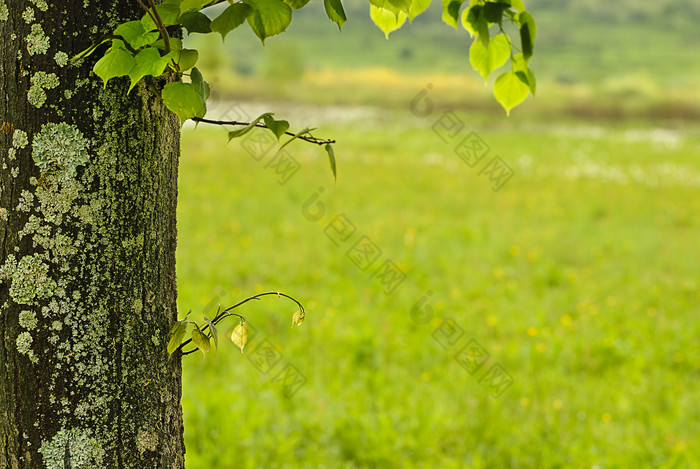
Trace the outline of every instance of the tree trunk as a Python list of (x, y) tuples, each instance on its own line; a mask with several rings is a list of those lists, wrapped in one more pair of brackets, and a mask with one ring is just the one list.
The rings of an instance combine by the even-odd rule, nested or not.
[(179, 354), (169, 357), (165, 348), (176, 317), (175, 271), (177, 170), (179, 151), (179, 121), (142, 82), (127, 95), (127, 81), (112, 80), (106, 88), (90, 71), (96, 55), (74, 66), (65, 62), (123, 21), (142, 17), (136, 0), (0, 0), (0, 278), (0, 468), (82, 469), (87, 468), (184, 468), (184, 447), (181, 405), (181, 367)]

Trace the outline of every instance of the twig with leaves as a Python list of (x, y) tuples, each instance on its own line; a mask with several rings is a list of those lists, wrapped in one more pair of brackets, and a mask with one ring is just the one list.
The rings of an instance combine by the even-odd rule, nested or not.
[[(182, 320), (177, 321), (171, 332), (171, 336), (167, 348), (169, 355), (179, 350), (183, 356), (191, 354), (199, 350), (205, 355), (211, 350), (211, 343), (213, 339), (214, 345), (218, 350), (218, 330), (216, 326), (225, 318), (233, 316), (238, 317), (240, 321), (233, 331), (231, 338), (234, 344), (240, 348), (242, 353), (247, 341), (247, 328), (245, 316), (230, 312), (252, 300), (260, 300), (263, 296), (275, 295), (279, 298), (283, 297), (291, 300), (296, 303), (299, 309), (292, 317), (292, 327), (301, 325), (304, 320), (306, 312), (302, 304), (294, 298), (281, 292), (266, 292), (249, 297), (232, 306), (227, 308), (222, 311), (220, 305), (213, 320), (203, 316), (206, 325), (201, 326), (195, 321), (189, 320), (191, 309)], [(189, 339), (185, 340), (190, 323), (194, 326)], [(182, 350), (191, 343), (196, 347), (187, 351)]]

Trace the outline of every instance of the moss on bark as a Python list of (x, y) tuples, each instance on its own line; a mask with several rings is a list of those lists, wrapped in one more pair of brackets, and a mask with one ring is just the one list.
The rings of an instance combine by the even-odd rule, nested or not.
[[(164, 346), (176, 315), (175, 269), (177, 170), (179, 150), (179, 121), (143, 83), (127, 95), (127, 83), (114, 79), (106, 89), (90, 72), (91, 62), (70, 66), (56, 58), (75, 55), (118, 22), (142, 16), (130, 0), (55, 2), (4, 0), (9, 14), (0, 24), (0, 166), (0, 349), (0, 468), (181, 468), (185, 466), (180, 390), (180, 358), (169, 358)], [(37, 86), (45, 96), (40, 107), (35, 104)], [(51, 77), (50, 83), (36, 77)]]

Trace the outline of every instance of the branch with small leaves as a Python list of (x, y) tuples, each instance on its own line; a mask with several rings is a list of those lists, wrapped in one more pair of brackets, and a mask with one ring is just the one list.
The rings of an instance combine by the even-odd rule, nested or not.
[[(229, 6), (215, 11), (211, 7), (225, 2), (221, 0), (165, 0), (158, 4), (153, 0), (134, 0), (146, 11), (142, 18), (119, 24), (112, 33), (102, 37), (98, 45), (111, 39), (111, 45), (92, 69), (106, 83), (114, 77), (128, 76), (131, 80), (131, 88), (146, 76), (160, 77), (169, 67), (179, 79), (164, 86), (162, 92), (164, 103), (184, 122), (189, 119), (204, 117), (210, 88), (203, 80), (182, 81), (185, 72), (194, 68), (199, 58), (199, 51), (183, 47), (182, 40), (170, 35), (184, 29), (189, 34), (219, 34), (223, 40), (232, 31), (246, 22), (252, 31), (264, 43), (266, 39), (284, 32), (292, 21), (293, 11), (305, 7), (310, 0), (228, 0)], [(533, 52), (536, 34), (536, 25), (533, 17), (526, 9), (522, 0), (443, 0), (443, 21), (457, 30), (460, 24), (475, 40), (470, 50), (470, 61), (473, 67), (485, 76), (504, 65), (510, 56), (511, 71), (503, 73), (494, 84), (494, 94), (507, 112), (536, 90), (534, 75), (529, 65)], [(374, 22), (387, 36), (427, 10), (431, 1), (386, 0), (381, 2), (370, 0), (370, 16)], [(327, 17), (341, 28), (347, 19), (341, 0), (324, 0)], [(521, 47), (517, 48), (503, 28), (504, 19), (517, 26)], [(73, 59), (81, 59), (93, 53), (97, 46), (92, 46)], [(493, 37), (490, 28), (498, 28)]]
[[(292, 297), (280, 292), (267, 292), (252, 296), (243, 300), (238, 303), (223, 310), (219, 306), (213, 321), (203, 315), (205, 325), (200, 326), (196, 321), (189, 320), (190, 312), (181, 320), (177, 321), (171, 332), (171, 336), (166, 349), (170, 355), (179, 350), (183, 356), (191, 354), (199, 350), (205, 355), (211, 350), (211, 341), (218, 350), (218, 332), (217, 325), (223, 320), (229, 317), (238, 317), (240, 321), (233, 331), (231, 338), (232, 342), (241, 349), (242, 354), (247, 341), (247, 326), (245, 317), (231, 311), (253, 300), (258, 300), (266, 296), (275, 295), (279, 298), (283, 297), (291, 300), (300, 308), (293, 314), (292, 327), (301, 325), (305, 318), (306, 312), (302, 304)], [(190, 324), (192, 327), (190, 338), (185, 340)], [(193, 349), (184, 351), (183, 348), (190, 344), (195, 345)]]

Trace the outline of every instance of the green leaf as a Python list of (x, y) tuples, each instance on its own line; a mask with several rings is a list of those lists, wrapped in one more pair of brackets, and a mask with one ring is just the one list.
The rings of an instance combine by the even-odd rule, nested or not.
[(516, 54), (511, 57), (511, 67), (513, 71), (522, 80), (528, 85), (533, 96), (536, 94), (536, 82), (534, 74), (529, 67), (528, 61), (524, 58), (523, 54)]
[(72, 58), (71, 57), (71, 61), (76, 61), (80, 59), (84, 58), (90, 55), (101, 45), (107, 42), (113, 40), (111, 39), (103, 39), (103, 40), (97, 43), (92, 45), (86, 49), (81, 52), (77, 54)]
[(283, 0), (293, 9), (299, 9), (303, 8), (306, 4), (308, 4), (310, 0)]
[[(182, 39), (170, 37), (169, 41), (170, 43), (170, 51), (177, 51), (182, 50)], [(161, 50), (165, 50), (165, 45), (163, 39), (159, 39), (153, 43), (149, 46), (157, 48)]]
[(171, 354), (179, 347), (183, 340), (187, 332), (188, 322), (185, 320), (176, 322), (176, 323), (171, 332), (171, 337), (168, 343), (167, 348), (168, 353)]
[(334, 150), (331, 144), (330, 143), (325, 145), (325, 149), (328, 155), (329, 159), (330, 166), (335, 180), (337, 180), (337, 174), (336, 161), (335, 157)]
[(388, 39), (390, 33), (400, 28), (405, 22), (407, 18), (406, 14), (402, 12), (395, 13), (386, 9), (377, 7), (374, 5), (370, 5), (370, 16), (373, 22), (384, 32), (386, 39)]
[[(157, 10), (164, 25), (167, 26), (178, 24), (178, 20), (181, 14), (180, 4), (182, 0), (166, 0), (166, 1), (156, 6)], [(146, 14), (141, 19), (142, 22), (146, 31), (150, 31), (157, 30), (157, 26), (150, 17), (150, 14)], [(153, 10), (149, 8), (149, 12), (153, 13)]]
[(248, 5), (244, 3), (236, 3), (228, 7), (216, 18), (212, 21), (211, 26), (212, 31), (217, 32), (222, 35), (222, 41), (230, 31), (240, 26), (253, 11), (253, 9)]
[(267, 116), (271, 116), (273, 113), (266, 113), (261, 115), (255, 119), (242, 129), (237, 130), (229, 132), (229, 141), (235, 138), (241, 137), (251, 131), (256, 125), (258, 123)]
[(194, 85), (197, 92), (204, 102), (206, 102), (210, 95), (210, 88), (207, 82), (203, 80), (203, 77), (200, 71), (196, 67), (192, 69), (190, 74), (190, 78), (193, 85)]
[(518, 75), (512, 72), (505, 72), (496, 79), (494, 86), (494, 94), (496, 98), (506, 111), (507, 115), (510, 115), (510, 110), (521, 103), (526, 99), (529, 92), (529, 88)]
[(337, 24), (342, 31), (342, 25), (346, 22), (347, 18), (342, 5), (341, 0), (324, 0), (324, 5), (326, 13), (329, 19)]
[(535, 21), (533, 16), (527, 11), (522, 11), (518, 16), (518, 24), (522, 27), (526, 25), (528, 26), (528, 28), (533, 45), (534, 44), (536, 36), (537, 29)]
[(390, 11), (396, 16), (401, 12), (408, 14), (411, 4), (411, 0), (369, 0), (370, 4), (378, 8)]
[(479, 72), (486, 81), (491, 72), (505, 64), (510, 55), (510, 44), (509, 40), (505, 34), (498, 34), (491, 39), (488, 46), (484, 46), (483, 41), (474, 41), (470, 48), (470, 62), (473, 68)]
[(204, 318), (205, 322), (209, 325), (209, 329), (214, 342), (215, 348), (218, 349), (218, 331), (214, 323), (207, 318), (207, 316), (204, 316)]
[(464, 0), (442, 0), (443, 13), (442, 14), (442, 20), (447, 24), (454, 27), (456, 29), (458, 29), (458, 25), (459, 13), (462, 4)]
[(135, 65), (135, 60), (131, 53), (122, 48), (113, 47), (94, 65), (93, 70), (103, 81), (105, 88), (110, 78), (128, 75), (130, 71)]
[(316, 130), (313, 128), (305, 128), (299, 132), (290, 138), (290, 139), (280, 146), (278, 152), (285, 148), (288, 145), (295, 140), (302, 136), (306, 134), (310, 134), (311, 131)]
[(193, 49), (183, 49), (176, 53), (176, 58), (175, 60), (179, 67), (181, 72), (188, 70), (193, 67), (197, 62), (199, 55), (198, 51)]
[(512, 8), (519, 12), (521, 12), (525, 11), (525, 6), (522, 0), (510, 0), (510, 5), (511, 3)]
[(242, 0), (247, 4), (253, 8), (253, 13), (247, 17), (248, 24), (254, 32), (261, 40), (264, 44), (265, 38), (281, 33), (288, 27), (291, 22), (292, 16), (292, 9), (285, 3), (281, 0)]
[(200, 330), (197, 325), (192, 331), (192, 336), (191, 334), (192, 341), (200, 350), (205, 356), (210, 350), (211, 346), (210, 342), (209, 337)]
[(150, 75), (156, 77), (161, 75), (167, 66), (169, 60), (169, 56), (161, 57), (157, 49), (150, 47), (148, 47), (141, 50), (135, 57), (135, 64), (129, 72), (129, 76), (131, 80), (129, 91), (144, 77)]
[(489, 26), (484, 14), (482, 6), (478, 5), (465, 9), (461, 18), (463, 27), (467, 30), (472, 38), (479, 38), (487, 47), (489, 40)]
[(285, 120), (275, 120), (272, 116), (272, 114), (264, 114), (263, 118), (265, 125), (274, 133), (278, 140), (282, 137), (289, 128), (289, 122)]
[(188, 119), (195, 117), (203, 117), (206, 113), (206, 105), (193, 83), (173, 82), (165, 85), (162, 92), (162, 98), (167, 107), (178, 116), (183, 123)]
[(148, 44), (155, 40), (159, 37), (158, 33), (147, 33), (146, 30), (141, 21), (130, 21), (121, 24), (114, 30), (114, 34), (122, 36), (130, 45), (133, 49), (138, 49), (143, 46)]
[(409, 21), (411, 23), (413, 19), (425, 11), (429, 6), (432, 0), (413, 0), (409, 9), (409, 15), (408, 13)]
[(188, 11), (192, 10), (197, 11), (201, 10), (203, 6), (211, 2), (211, 0), (182, 0), (179, 7), (181, 14), (183, 14)]
[(487, 22), (492, 23), (501, 24), (504, 11), (510, 8), (510, 4), (502, 2), (486, 2), (483, 7), (483, 13), (485, 18)]
[(191, 11), (183, 14), (178, 21), (187, 30), (188, 34), (196, 33), (200, 33), (204, 34), (212, 32), (211, 24), (212, 22), (207, 16), (200, 12)]
[(531, 14), (525, 11), (518, 14), (518, 21), (521, 26), (520, 29), (520, 34), (522, 51), (525, 58), (528, 59), (532, 56), (535, 40), (537, 28), (534, 19)]
[(527, 23), (520, 28), (521, 47), (524, 55), (528, 60), (533, 54), (533, 42), (532, 37), (530, 31), (530, 27)]

